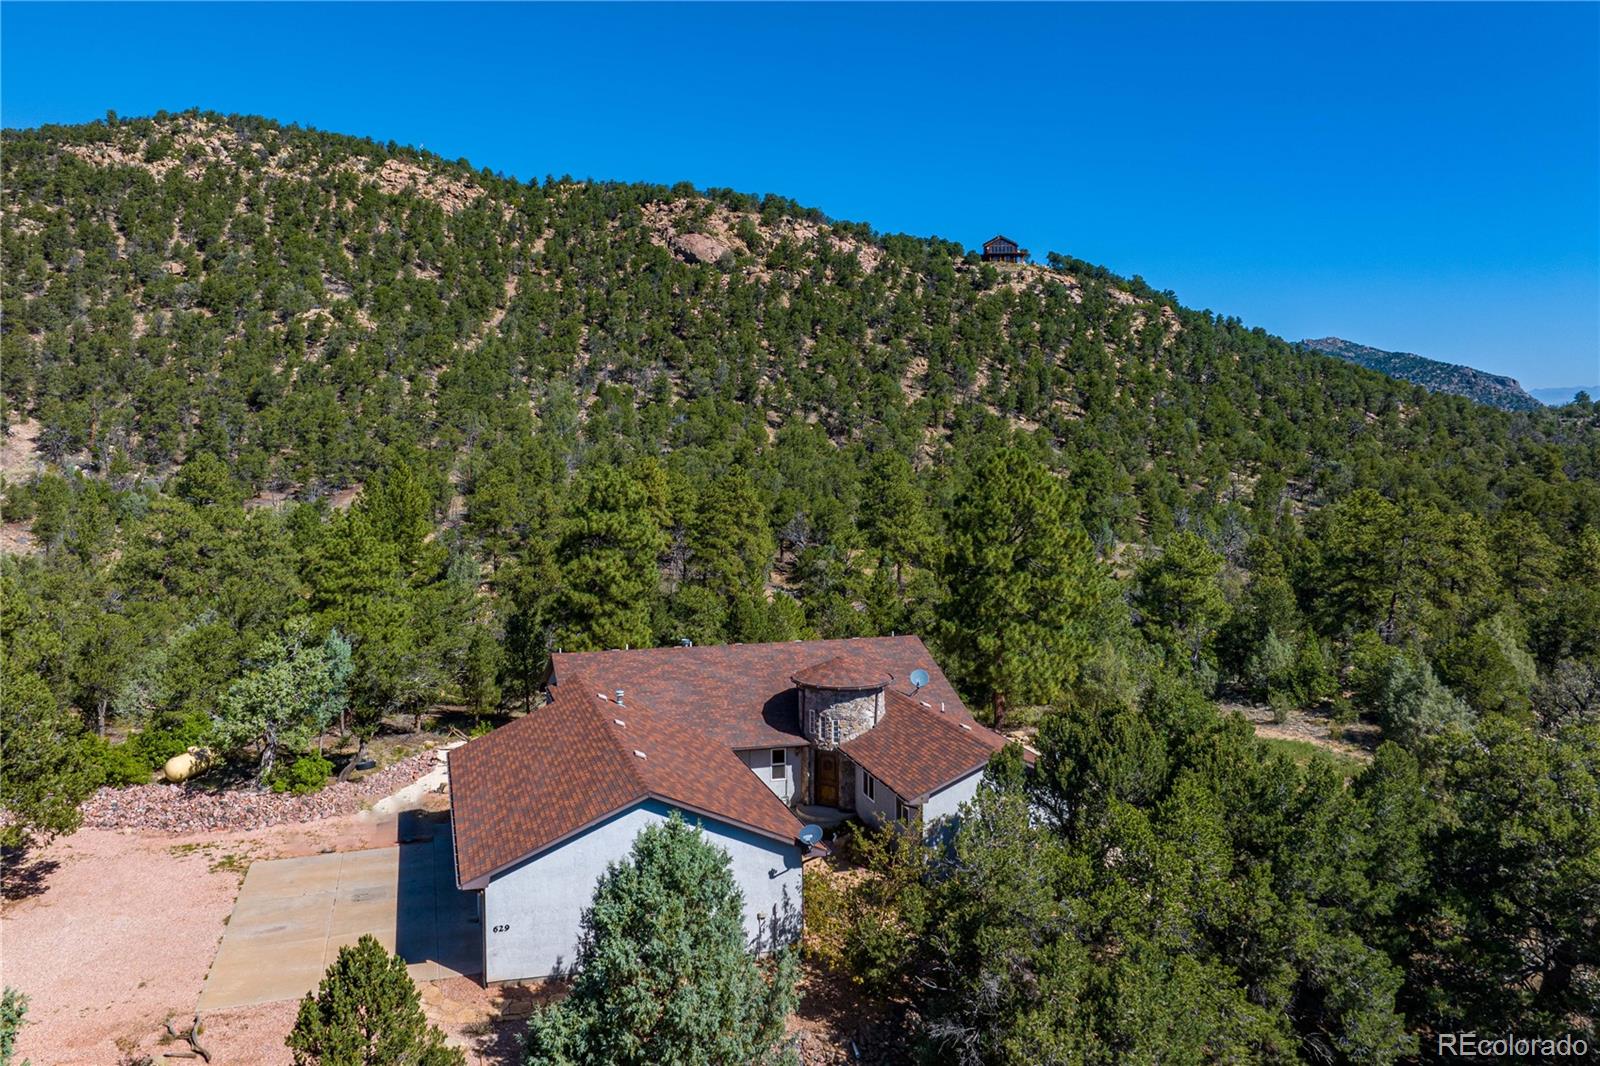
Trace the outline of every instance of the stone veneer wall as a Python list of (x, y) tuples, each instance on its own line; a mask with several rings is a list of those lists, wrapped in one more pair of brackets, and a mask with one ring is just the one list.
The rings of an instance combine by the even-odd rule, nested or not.
[[(824, 750), (832, 750), (872, 728), (882, 715), (883, 696), (881, 689), (852, 690), (826, 690), (801, 687), (799, 691), (802, 729), (815, 747)], [(837, 735), (832, 727), (836, 721), (838, 725)]]

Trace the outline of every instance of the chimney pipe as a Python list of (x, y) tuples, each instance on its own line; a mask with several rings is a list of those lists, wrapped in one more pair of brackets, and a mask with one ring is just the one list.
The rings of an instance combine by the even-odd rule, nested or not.
[(624, 704), (624, 690), (620, 688), (615, 690), (615, 703), (620, 706)]

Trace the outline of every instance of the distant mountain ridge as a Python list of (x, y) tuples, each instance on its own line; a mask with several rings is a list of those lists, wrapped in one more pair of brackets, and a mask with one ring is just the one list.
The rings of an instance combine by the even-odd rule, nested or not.
[(1527, 390), (1534, 398), (1549, 406), (1562, 406), (1571, 402), (1579, 392), (1587, 392), (1591, 398), (1600, 396), (1600, 385), (1588, 385), (1586, 386), (1572, 386), (1535, 388)]
[(1544, 405), (1523, 389), (1515, 379), (1425, 357), (1412, 353), (1387, 351), (1335, 337), (1324, 337), (1300, 342), (1307, 348), (1420, 385), (1431, 391), (1463, 396), (1477, 402), (1511, 411), (1537, 411)]

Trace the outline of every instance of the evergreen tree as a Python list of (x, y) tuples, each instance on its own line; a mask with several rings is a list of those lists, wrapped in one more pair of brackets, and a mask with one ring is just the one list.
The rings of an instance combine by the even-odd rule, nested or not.
[(676, 816), (640, 832), (627, 859), (611, 864), (597, 885), (591, 907), (585, 911), (572, 989), (563, 1002), (541, 1009), (529, 1021), (524, 1062), (530, 1066), (675, 1066), (685, 1064), (795, 1062), (793, 1054), (780, 1048), (786, 1018), (795, 1005), (796, 961), (787, 948), (770, 961), (755, 959), (746, 942), (742, 896), (733, 878), (728, 855)]
[(308, 753), (311, 743), (342, 714), (348, 699), (347, 683), (353, 668), (350, 644), (334, 630), (320, 643), (310, 642), (306, 627), (300, 626), (259, 646), (253, 657), (253, 666), (230, 686), (215, 715), (215, 736), (224, 748), (235, 752), (248, 746), (259, 752), (255, 781), (259, 787), (272, 773), (279, 755), (293, 756)]
[(562, 575), (562, 590), (557, 610), (556, 645), (569, 651), (648, 646), (652, 643), (651, 612), (659, 592), (658, 556), (665, 550), (667, 540), (660, 524), (660, 505), (645, 483), (625, 471), (606, 466), (584, 476), (574, 490), (573, 506), (561, 524), (556, 556)]
[(76, 830), (80, 820), (78, 804), (101, 783), (101, 772), (80, 721), (68, 708), (62, 706), (38, 674), (20, 671), (7, 661), (0, 686), (0, 746), (0, 810), (7, 812), (7, 824), (0, 832), (0, 845), (21, 845), (36, 835), (47, 837)]
[(990, 704), (996, 727), (1003, 726), (1008, 708), (1017, 703), (1045, 703), (1060, 697), (1092, 652), (1103, 586), (1091, 546), (1061, 483), (1050, 471), (1020, 450), (1007, 448), (978, 467), (953, 507), (949, 532), (949, 551), (942, 570), (948, 590), (939, 613), (939, 642), (974, 699)]
[(1229, 616), (1229, 607), (1219, 581), (1223, 558), (1194, 532), (1186, 530), (1169, 537), (1158, 556), (1139, 565), (1133, 599), (1143, 629), (1152, 641), (1168, 650), (1198, 678), (1215, 677), (1209, 672), (1214, 663), (1213, 638)]
[(356, 944), (343, 946), (314, 993), (308, 993), (301, 1002), (294, 1026), (286, 1040), (297, 1066), (466, 1066), (463, 1052), (444, 1043), (444, 1034), (426, 1021), (415, 986), (402, 959), (388, 953), (374, 937), (364, 934)]

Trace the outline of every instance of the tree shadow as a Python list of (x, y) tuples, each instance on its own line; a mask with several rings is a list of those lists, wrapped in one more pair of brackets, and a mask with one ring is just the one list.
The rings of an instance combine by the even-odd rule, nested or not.
[(59, 860), (45, 859), (30, 854), (31, 849), (27, 847), (0, 847), (0, 898), (14, 902), (34, 897), (43, 893), (47, 887), (48, 879), (60, 866)]

